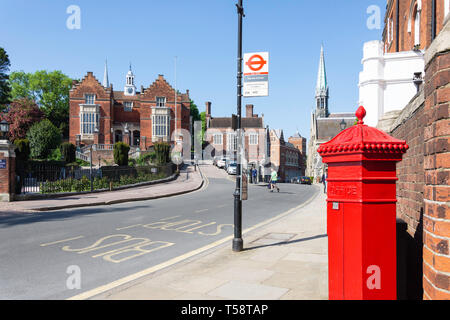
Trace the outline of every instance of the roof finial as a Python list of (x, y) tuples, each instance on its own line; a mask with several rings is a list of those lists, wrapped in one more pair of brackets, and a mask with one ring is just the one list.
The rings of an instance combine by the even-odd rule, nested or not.
[(362, 106), (360, 106), (357, 110), (355, 114), (359, 121), (358, 122), (359, 125), (363, 125), (364, 124), (363, 119), (366, 115), (366, 111), (364, 107)]

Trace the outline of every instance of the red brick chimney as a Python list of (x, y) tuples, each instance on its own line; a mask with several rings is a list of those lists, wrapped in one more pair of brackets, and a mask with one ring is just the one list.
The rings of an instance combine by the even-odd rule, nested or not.
[(205, 103), (206, 107), (206, 117), (211, 117), (211, 104), (213, 103), (209, 102), (207, 102)]
[(246, 117), (249, 118), (253, 118), (253, 110), (254, 106), (253, 104), (250, 104), (246, 105)]

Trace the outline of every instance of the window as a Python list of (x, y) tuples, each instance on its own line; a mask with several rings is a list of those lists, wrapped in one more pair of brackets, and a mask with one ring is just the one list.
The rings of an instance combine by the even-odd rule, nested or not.
[(416, 9), (417, 10), (416, 13), (414, 21), (414, 45), (420, 45), (420, 25), (421, 15), (421, 11)]
[(156, 97), (156, 106), (159, 107), (165, 107), (166, 102), (166, 98), (164, 97)]
[(169, 116), (165, 115), (153, 115), (152, 118), (152, 122), (153, 126), (152, 131), (153, 136), (162, 137), (167, 137), (169, 134), (169, 124), (170, 126), (169, 120)]
[(124, 111), (131, 112), (133, 107), (133, 102), (124, 102)]
[(95, 104), (95, 95), (93, 94), (86, 94), (85, 97), (85, 104), (89, 104), (91, 105)]
[(81, 115), (81, 134), (94, 134), (95, 130), (95, 128), (98, 128), (99, 122), (99, 114), (95, 112), (83, 112)]
[(445, 0), (444, 3), (445, 1), (444, 6), (444, 18), (449, 14), (450, 8), (450, 0)]
[(250, 134), (249, 137), (249, 145), (257, 145), (258, 143), (258, 134)]
[(223, 138), (222, 134), (214, 134), (213, 137), (213, 144), (216, 145), (222, 145), (223, 143)]
[(237, 151), (237, 137), (236, 133), (229, 133), (228, 136), (228, 151)]

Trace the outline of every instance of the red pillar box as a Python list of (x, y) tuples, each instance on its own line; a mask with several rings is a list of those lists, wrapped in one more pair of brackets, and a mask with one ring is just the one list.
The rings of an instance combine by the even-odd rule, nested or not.
[(405, 141), (398, 140), (375, 128), (364, 125), (362, 120), (367, 112), (361, 106), (356, 113), (358, 124), (343, 131), (330, 141), (321, 145), (318, 149), (324, 163), (328, 164), (328, 177), (327, 222), (329, 269), (329, 300), (349, 300), (396, 299), (396, 163), (401, 160), (408, 147)]

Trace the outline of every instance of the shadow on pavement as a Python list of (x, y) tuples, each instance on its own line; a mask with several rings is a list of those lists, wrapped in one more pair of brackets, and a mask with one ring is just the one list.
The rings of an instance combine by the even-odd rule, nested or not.
[(308, 241), (321, 238), (326, 238), (327, 236), (327, 234), (321, 234), (323, 235), (318, 235), (310, 237), (300, 239), (289, 241), (283, 241), (275, 243), (270, 244), (262, 245), (246, 248), (244, 248), (244, 251), (252, 250), (267, 247), (283, 245), (287, 245), (301, 242)]

